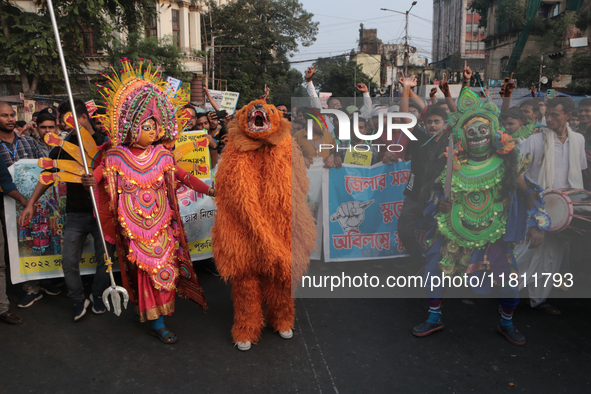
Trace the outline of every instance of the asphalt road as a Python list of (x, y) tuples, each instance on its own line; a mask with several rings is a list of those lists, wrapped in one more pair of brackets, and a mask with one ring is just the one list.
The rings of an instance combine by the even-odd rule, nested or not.
[(229, 286), (211, 275), (202, 273), (200, 277), (209, 305), (208, 313), (188, 301), (177, 299), (177, 311), (164, 321), (180, 338), (176, 345), (166, 345), (149, 335), (149, 325), (134, 322), (131, 307), (118, 317), (111, 313), (97, 316), (90, 312), (79, 322), (72, 322), (70, 303), (64, 294), (54, 297), (46, 296), (28, 309), (18, 310), (25, 322), (19, 326), (0, 325), (0, 393), (356, 393), (591, 393), (591, 341), (589, 335), (591, 304), (586, 300), (557, 299), (553, 304), (563, 312), (561, 316), (551, 316), (520, 304), (513, 320), (529, 342), (523, 347), (513, 346), (494, 330), (500, 321), (495, 299), (446, 299), (442, 307), (445, 329), (428, 337), (416, 338), (411, 335), (411, 328), (426, 319), (428, 306), (425, 299), (297, 299), (296, 327), (293, 339), (285, 340), (268, 328), (264, 330), (261, 341), (248, 352), (240, 352), (231, 344), (232, 306)]

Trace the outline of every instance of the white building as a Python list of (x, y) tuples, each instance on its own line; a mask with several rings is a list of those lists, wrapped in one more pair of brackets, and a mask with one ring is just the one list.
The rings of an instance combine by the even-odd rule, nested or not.
[[(484, 72), (485, 47), (486, 30), (478, 27), (480, 16), (468, 10), (470, 0), (433, 0), (433, 28), (432, 35), (433, 39), (432, 48), (433, 61), (436, 67), (442, 69), (456, 66), (455, 71), (461, 71), (463, 67), (463, 60), (467, 60), (473, 71)], [(454, 65), (454, 54), (457, 58)]]
[[(145, 29), (146, 36), (153, 36), (163, 39), (170, 37), (179, 47), (187, 57), (185, 64), (186, 70), (194, 75), (191, 85), (192, 101), (197, 102), (202, 102), (202, 84), (205, 78), (205, 58), (196, 56), (196, 51), (206, 50), (202, 46), (202, 12), (207, 10), (204, 0), (156, 0), (155, 4), (158, 14)], [(83, 35), (83, 52), (87, 57), (89, 66), (86, 71), (88, 75), (93, 75), (103, 70), (106, 65), (103, 59), (104, 51), (97, 47), (96, 38), (90, 30)], [(11, 0), (11, 2), (27, 12), (37, 12), (37, 6), (34, 1), (24, 0)], [(234, 0), (216, 0), (219, 5), (226, 5)], [(122, 40), (126, 37), (118, 37)]]

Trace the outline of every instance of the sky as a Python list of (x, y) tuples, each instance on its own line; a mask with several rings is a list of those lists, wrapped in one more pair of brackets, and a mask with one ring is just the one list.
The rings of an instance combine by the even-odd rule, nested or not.
[[(359, 26), (362, 22), (366, 29), (377, 28), (377, 36), (385, 43), (404, 43), (405, 27), (405, 15), (387, 11), (380, 10), (380, 8), (386, 8), (405, 13), (410, 7), (413, 0), (299, 0), (303, 5), (304, 9), (314, 15), (313, 20), (319, 22), (318, 31), (315, 43), (309, 47), (299, 46), (299, 50), (290, 61), (296, 62), (332, 56), (358, 49)], [(432, 0), (417, 0), (417, 4), (412, 9), (409, 18), (409, 44), (416, 47), (420, 56), (427, 57), (431, 63), (432, 23), (433, 5)], [(293, 63), (292, 67), (304, 72), (307, 67), (312, 65), (313, 60), (300, 63)]]

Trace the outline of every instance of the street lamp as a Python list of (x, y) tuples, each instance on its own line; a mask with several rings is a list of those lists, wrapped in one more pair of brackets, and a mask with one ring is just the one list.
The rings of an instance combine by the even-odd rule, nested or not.
[[(220, 35), (216, 36), (212, 35), (211, 40), (211, 47), (206, 47), (206, 51), (209, 51), (210, 48), (211, 50), (210, 67), (212, 75), (212, 89), (215, 89), (215, 72), (214, 65), (215, 65), (214, 61), (215, 51), (215, 47), (214, 43), (216, 38), (227, 36), (224, 34)], [(207, 60), (206, 58), (206, 62), (207, 64)]]
[(405, 77), (408, 73), (408, 61), (409, 57), (408, 36), (408, 24), (409, 14), (412, 9), (417, 3), (417, 1), (413, 1), (410, 8), (404, 13), (399, 11), (389, 9), (385, 8), (381, 8), (380, 10), (393, 12), (405, 15), (406, 17), (406, 25), (405, 31), (406, 29), (405, 40), (405, 54), (404, 67)]

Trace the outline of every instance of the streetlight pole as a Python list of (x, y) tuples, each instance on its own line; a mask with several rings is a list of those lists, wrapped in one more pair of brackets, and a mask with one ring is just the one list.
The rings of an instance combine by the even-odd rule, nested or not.
[(206, 48), (206, 52), (207, 51), (211, 48), (210, 65), (210, 67), (212, 75), (212, 89), (215, 89), (215, 60), (215, 47), (214, 42), (215, 44), (215, 39), (220, 37), (227, 36), (224, 34), (216, 36), (212, 35), (211, 40), (211, 47)]
[(384, 8), (381, 8), (380, 10), (393, 12), (405, 15), (406, 20), (405, 27), (405, 48), (404, 67), (404, 71), (406, 77), (408, 74), (409, 50), (408, 39), (409, 38), (408, 31), (408, 26), (409, 14), (412, 9), (417, 3), (417, 1), (413, 1), (410, 8), (404, 13), (402, 12)]
[(544, 57), (544, 53), (541, 54), (540, 65), (539, 75), (538, 92), (542, 91), (541, 90), (541, 86), (542, 82), (541, 82), (543, 74), (543, 70), (544, 66), (543, 65)]

